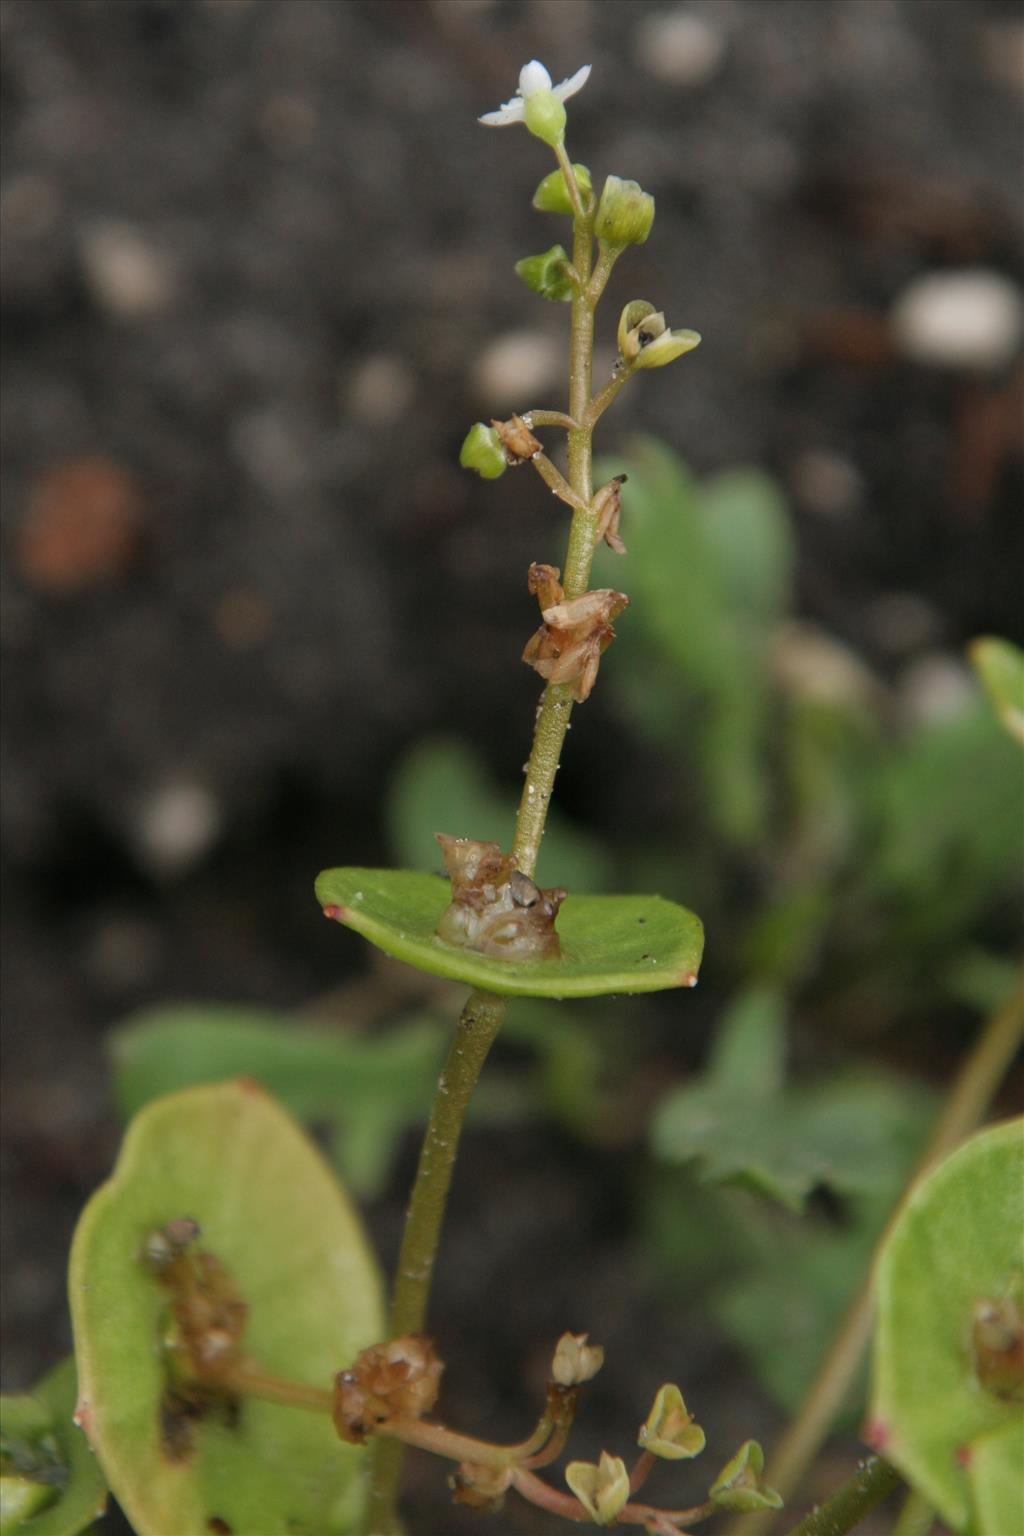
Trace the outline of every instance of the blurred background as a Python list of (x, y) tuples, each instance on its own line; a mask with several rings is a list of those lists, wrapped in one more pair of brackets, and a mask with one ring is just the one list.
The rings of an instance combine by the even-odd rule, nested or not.
[[(2, 0), (3, 577), (4, 1385), (23, 1389), (67, 1348), (64, 1261), (77, 1210), (111, 1165), (125, 1112), (192, 1072), (260, 1071), (328, 1141), (391, 1262), (435, 1068), (461, 994), (384, 964), (318, 914), (312, 879), (327, 864), (438, 864), (432, 831), (507, 838), (538, 689), (518, 655), (537, 618), (524, 581), (530, 560), (561, 560), (566, 519), (527, 469), (487, 486), (457, 469), (458, 446), (471, 421), (564, 402), (566, 315), (517, 283), (513, 262), (568, 236), (529, 202), (550, 158), (526, 133), (483, 131), (474, 118), (512, 96), (521, 63), (538, 56), (558, 81), (590, 61), (593, 79), (570, 106), (569, 152), (595, 173), (637, 178), (658, 200), (652, 239), (619, 262), (599, 322), (598, 378), (611, 371), (619, 306), (641, 296), (705, 338), (687, 361), (629, 385), (598, 434), (609, 473), (627, 470), (623, 561), (603, 560), (597, 578), (633, 597), (595, 694), (575, 715), (542, 876), (575, 889), (655, 889), (699, 910), (709, 935), (697, 994), (519, 1010), (490, 1070), (456, 1182), (432, 1325), (449, 1370), (444, 1412), (463, 1427), (508, 1438), (524, 1432), (551, 1340), (568, 1326), (602, 1339), (610, 1361), (581, 1416), (579, 1453), (627, 1441), (665, 1375), (679, 1379), (722, 1462), (740, 1437), (770, 1437), (797, 1401), (959, 1058), (1012, 974), (1021, 853), (1020, 771), (964, 656), (980, 633), (1020, 639), (1024, 30), (1019, 4), (985, 0), (56, 0)], [(440, 1468), (417, 1461), (417, 1531), (471, 1529), (447, 1504)], [(730, 1145), (737, 1124), (759, 1127), (758, 1179)], [(836, 1441), (813, 1493), (850, 1467), (850, 1439)], [(766, 1102), (728, 1097), (738, 1060)], [(509, 1507), (505, 1529), (542, 1530), (541, 1517)]]

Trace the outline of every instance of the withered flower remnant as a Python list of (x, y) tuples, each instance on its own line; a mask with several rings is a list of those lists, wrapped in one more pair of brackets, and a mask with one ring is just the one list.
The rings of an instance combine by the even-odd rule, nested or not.
[(1024, 1400), (1024, 1320), (1014, 1298), (1005, 1296), (995, 1300), (983, 1298), (974, 1303), (971, 1337), (975, 1373), (981, 1387), (997, 1396), (1013, 1400)]
[(507, 464), (514, 466), (528, 461), (542, 450), (542, 444), (534, 435), (525, 420), (516, 414), (506, 421), (492, 420), (491, 426), (498, 438), (505, 453)]
[(350, 1368), (336, 1374), (332, 1415), (337, 1434), (348, 1443), (362, 1444), (370, 1434), (393, 1419), (417, 1419), (432, 1408), (437, 1398), (443, 1365), (436, 1355), (431, 1341), (423, 1335), (405, 1335), (365, 1349)]
[(567, 893), (561, 888), (542, 890), (516, 867), (513, 859), (502, 852), (499, 844), (436, 834), (452, 886), (452, 898), (439, 923), (437, 936), (446, 942), (498, 958), (525, 961), (559, 955), (559, 944), (554, 924), (560, 906)]
[(597, 517), (597, 524), (595, 532), (595, 546), (603, 540), (613, 552), (619, 555), (624, 555), (628, 552), (619, 534), (621, 514), (621, 488), (628, 478), (623, 474), (615, 477), (596, 492), (591, 510)]
[(611, 622), (629, 605), (628, 596), (610, 589), (596, 589), (573, 599), (565, 600), (557, 568), (535, 562), (530, 568), (528, 583), (530, 592), (538, 597), (544, 623), (525, 646), (522, 659), (549, 683), (573, 683), (575, 702), (584, 702), (592, 690), (597, 677), (601, 655), (616, 636)]
[(503, 1506), (506, 1494), (512, 1482), (513, 1470), (511, 1466), (501, 1469), (462, 1462), (449, 1479), (449, 1486), (452, 1490), (454, 1503), (460, 1503), (487, 1513), (498, 1513)]

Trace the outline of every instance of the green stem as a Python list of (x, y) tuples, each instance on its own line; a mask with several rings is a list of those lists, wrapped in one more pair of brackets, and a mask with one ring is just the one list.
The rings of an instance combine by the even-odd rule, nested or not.
[(786, 1536), (844, 1536), (865, 1518), (900, 1486), (900, 1477), (889, 1464), (876, 1458), (870, 1458), (826, 1501), (809, 1512), (799, 1523), (788, 1532)]
[[(870, 1270), (845, 1316), (798, 1413), (770, 1457), (764, 1477), (788, 1501), (820, 1448), (845, 1400), (869, 1340), (873, 1318), (873, 1278)], [(1005, 1006), (988, 1020), (959, 1072), (916, 1170), (886, 1223), (876, 1254), (899, 1216), (918, 1178), (926, 1169), (948, 1154), (978, 1125), (1024, 1038), (1024, 982), (1021, 978)], [(727, 1536), (763, 1536), (773, 1521), (771, 1512), (762, 1512), (734, 1523)]]
[[(390, 1323), (391, 1336), (420, 1331), (425, 1323), (429, 1290), (458, 1140), (470, 1095), (505, 1014), (505, 999), (474, 992), (463, 1011), (431, 1111), (406, 1220), (393, 1295)], [(585, 209), (564, 146), (556, 150), (574, 208), (573, 266), (580, 280), (572, 298), (568, 448), (569, 487), (576, 498), (562, 583), (567, 599), (587, 591), (595, 541), (596, 519), (589, 509), (592, 498), (592, 425), (585, 420), (591, 393), (595, 301), (587, 294), (592, 268), (592, 220)], [(548, 686), (541, 701), (512, 848), (518, 867), (529, 876), (533, 875), (572, 705), (572, 684)], [(397, 1529), (396, 1504), (403, 1446), (397, 1440), (381, 1438), (374, 1444), (368, 1527), (374, 1536), (391, 1536)]]
[[(593, 498), (592, 473), (592, 428), (586, 418), (591, 393), (594, 321), (594, 302), (587, 291), (592, 259), (592, 234), (590, 220), (585, 216), (575, 218), (573, 262), (582, 279), (582, 290), (573, 295), (570, 352), (569, 415), (578, 425), (568, 431), (568, 476), (570, 488), (581, 504), (574, 508), (562, 581), (567, 600), (582, 595), (588, 589), (596, 532), (596, 519), (589, 509)], [(549, 684), (541, 699), (512, 848), (518, 869), (533, 877), (563, 745), (573, 705), (573, 684)]]
[[(462, 1011), (433, 1102), (408, 1209), (393, 1292), (389, 1329), (390, 1337), (422, 1331), (448, 1191), (466, 1109), (483, 1064), (503, 1021), (506, 1003), (504, 999), (474, 991)], [(374, 1443), (368, 1529), (375, 1536), (389, 1536), (397, 1529), (395, 1509), (402, 1454), (401, 1443), (381, 1438)]]

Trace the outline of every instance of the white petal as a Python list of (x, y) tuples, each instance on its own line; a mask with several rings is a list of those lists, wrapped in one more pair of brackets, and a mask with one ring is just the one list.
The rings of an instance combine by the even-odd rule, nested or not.
[(564, 102), (567, 98), (577, 93), (586, 83), (591, 72), (592, 65), (585, 65), (573, 75), (554, 88), (554, 93), (559, 100)]
[(495, 111), (482, 115), (477, 121), (488, 126), (504, 126), (524, 121), (525, 104), (521, 98), (517, 97), (503, 105), (500, 110)]
[(536, 60), (532, 60), (521, 70), (519, 78), (519, 93), (525, 99), (539, 91), (551, 89), (552, 83), (550, 75), (542, 63)]

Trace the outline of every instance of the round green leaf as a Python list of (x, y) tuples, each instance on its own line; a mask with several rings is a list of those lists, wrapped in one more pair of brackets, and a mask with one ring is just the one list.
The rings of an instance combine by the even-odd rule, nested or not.
[(179, 1217), (192, 1217), (203, 1229), (199, 1243), (224, 1265), (250, 1310), (244, 1352), (262, 1371), (328, 1388), (333, 1373), (384, 1332), (378, 1274), (357, 1216), (318, 1152), (290, 1118), (250, 1079), (230, 1083), (192, 1088), (154, 1101), (133, 1120), (113, 1174), (87, 1205), (76, 1232), (71, 1254), (70, 1297), (79, 1373), (78, 1417), (137, 1536), (208, 1536), (214, 1529), (274, 1536), (338, 1536), (358, 1529), (363, 1499), (363, 1451), (339, 1443), (327, 1416), (247, 1399), (234, 1428), (212, 1416), (194, 1426), (191, 1452), (183, 1459), (172, 1459), (161, 1436), (160, 1408), (166, 1378), (157, 1347), (167, 1295), (138, 1261), (145, 1234)]
[[(92, 1450), (73, 1422), (77, 1393), (75, 1362), (69, 1358), (56, 1367), (26, 1396), (0, 1398), (0, 1440), (12, 1470), (9, 1487), (0, 1498), (0, 1530), (6, 1535), (24, 1531), (25, 1536), (76, 1536), (104, 1512), (106, 1505), (106, 1485)], [(9, 1482), (5, 1465), (4, 1482)]]
[(998, 1298), (1019, 1285), (1024, 1259), (1024, 1119), (996, 1126), (975, 1136), (917, 1185), (883, 1247), (877, 1270), (877, 1307), (870, 1430), (872, 1443), (937, 1511), (954, 1533), (972, 1530), (972, 1498), (967, 1469), (973, 1456), (972, 1441), (1022, 1417), (1022, 1406), (983, 1388), (975, 1373), (971, 1345), (972, 1312), (979, 1299)]
[(419, 969), (498, 994), (557, 998), (645, 992), (695, 984), (703, 947), (703, 928), (695, 914), (663, 898), (643, 896), (570, 896), (561, 908), (557, 924), (562, 954), (532, 962), (510, 962), (451, 945), (438, 938), (435, 931), (450, 898), (450, 885), (440, 877), (416, 872), (345, 868), (324, 871), (316, 882), (316, 894), (327, 915), (357, 931), (382, 950)]

